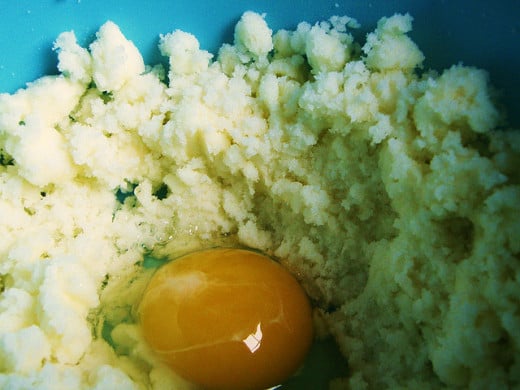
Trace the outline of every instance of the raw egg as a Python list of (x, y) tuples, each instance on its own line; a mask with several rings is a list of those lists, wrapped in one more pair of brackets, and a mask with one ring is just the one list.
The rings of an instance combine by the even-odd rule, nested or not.
[(159, 357), (177, 373), (189, 381), (208, 389), (266, 389), (281, 383), (292, 375), (302, 364), (312, 342), (313, 329), (310, 303), (303, 289), (292, 275), (278, 263), (266, 256), (250, 250), (220, 248), (195, 252), (171, 261), (157, 270), (146, 288), (139, 307), (140, 321), (144, 338)]

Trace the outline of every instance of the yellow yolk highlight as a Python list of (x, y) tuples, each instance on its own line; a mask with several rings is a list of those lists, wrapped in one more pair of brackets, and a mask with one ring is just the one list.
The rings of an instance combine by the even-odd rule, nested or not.
[(301, 366), (311, 344), (313, 336), (311, 307), (305, 292), (292, 275), (275, 261), (263, 255), (249, 250), (219, 248), (192, 253), (172, 261), (160, 268), (152, 278), (144, 293), (139, 309), (140, 320), (144, 337), (154, 351), (177, 373), (192, 382), (208, 389), (265, 389), (280, 383), (289, 377)]

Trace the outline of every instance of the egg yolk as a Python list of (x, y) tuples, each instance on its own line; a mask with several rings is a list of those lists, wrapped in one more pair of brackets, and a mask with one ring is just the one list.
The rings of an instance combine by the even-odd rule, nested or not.
[(144, 338), (163, 361), (177, 373), (189, 381), (209, 389), (265, 389), (279, 384), (290, 376), (301, 366), (311, 344), (313, 336), (311, 308), (305, 292), (292, 275), (275, 261), (261, 254), (248, 250), (219, 248), (192, 253), (172, 261), (158, 269), (146, 288), (139, 307), (140, 321)]

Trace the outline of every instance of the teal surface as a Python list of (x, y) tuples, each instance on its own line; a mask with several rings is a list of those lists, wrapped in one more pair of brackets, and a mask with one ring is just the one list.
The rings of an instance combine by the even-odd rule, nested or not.
[(401, 0), (323, 0), (319, 1), (301, 0), (256, 0), (214, 1), (192, 0), (188, 1), (170, 0), (141, 1), (109, 0), (22, 0), (12, 1), (0, 0), (0, 92), (12, 92), (40, 76), (56, 72), (56, 57), (52, 50), (53, 42), (59, 33), (66, 30), (74, 30), (82, 44), (88, 44), (102, 23), (110, 19), (119, 24), (125, 35), (139, 47), (148, 63), (157, 63), (160, 59), (157, 46), (159, 34), (181, 29), (192, 33), (198, 37), (203, 48), (215, 52), (222, 43), (231, 41), (233, 28), (242, 12), (249, 9), (266, 13), (269, 24), (274, 29), (295, 27), (299, 21), (305, 20), (311, 23), (326, 19), (335, 14), (356, 17), (363, 25), (360, 36), (373, 28), (380, 17), (398, 12), (409, 12), (415, 19), (413, 37), (427, 56), (426, 66), (441, 69), (459, 62), (488, 69), (494, 84), (502, 91), (502, 99), (511, 113), (516, 112), (512, 119), (519, 126), (520, 78), (520, 0)]
[(282, 390), (315, 390), (328, 389), (331, 381), (340, 378), (346, 377), (348, 373), (348, 363), (341, 354), (336, 344), (333, 339), (315, 341), (311, 348), (302, 368), (296, 375), (289, 379), (277, 389)]

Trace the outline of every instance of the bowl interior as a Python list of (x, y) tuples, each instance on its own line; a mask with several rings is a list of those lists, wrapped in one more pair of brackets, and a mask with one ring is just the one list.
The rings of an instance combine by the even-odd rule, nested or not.
[(445, 1), (441, 0), (420, 1), (408, 0), (374, 0), (365, 2), (352, 0), (323, 0), (317, 3), (306, 0), (286, 0), (274, 2), (247, 0), (241, 2), (193, 0), (186, 2), (167, 0), (157, 0), (150, 6), (141, 1), (93, 0), (44, 0), (37, 2), (27, 0), (2, 4), (2, 22), (0, 26), (0, 50), (3, 54), (0, 58), (0, 91), (11, 93), (41, 75), (56, 73), (56, 55), (52, 51), (53, 42), (61, 31), (74, 30), (81, 44), (88, 44), (101, 24), (108, 20), (116, 22), (128, 38), (134, 41), (149, 65), (162, 61), (157, 46), (159, 35), (179, 29), (192, 33), (199, 39), (202, 48), (215, 53), (223, 42), (232, 42), (233, 27), (244, 10), (253, 10), (265, 14), (271, 29), (293, 28), (301, 21), (315, 22), (328, 19), (331, 15), (350, 15), (363, 24), (357, 34), (363, 39), (364, 34), (374, 28), (378, 18), (398, 12), (409, 12), (414, 18), (414, 29), (411, 36), (423, 51), (426, 57), (425, 67), (441, 70), (459, 62), (489, 70), (494, 85), (501, 91), (502, 101), (507, 107), (513, 124), (520, 125), (520, 114), (515, 113), (520, 96), (520, 79), (518, 75), (520, 67), (519, 30), (520, 2), (513, 0), (503, 0), (496, 2), (481, 0), (466, 1), (462, 0)]

